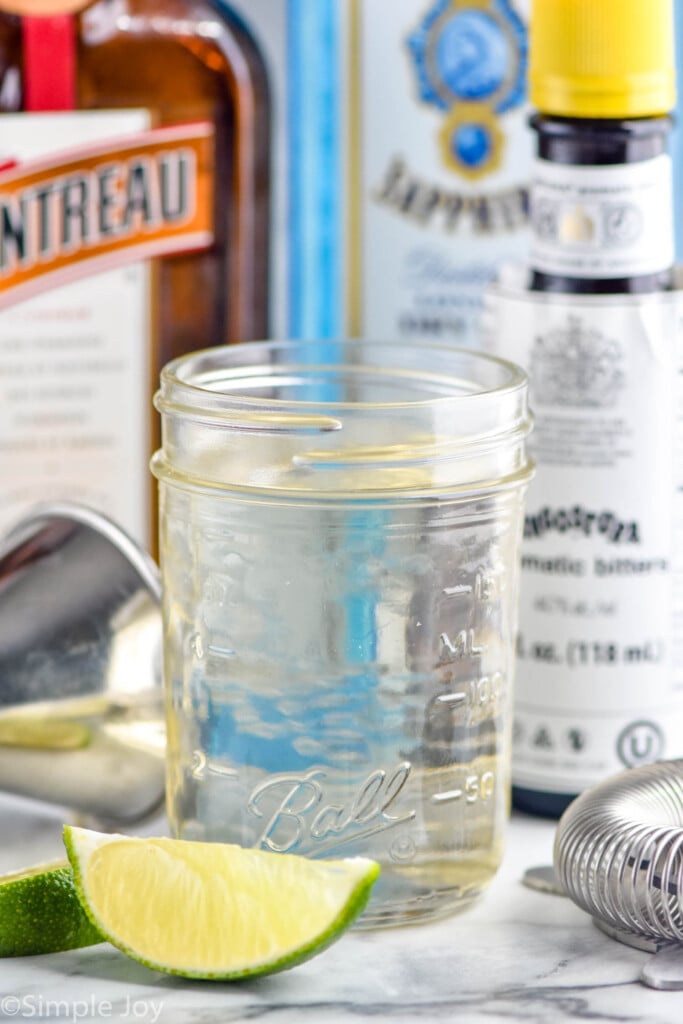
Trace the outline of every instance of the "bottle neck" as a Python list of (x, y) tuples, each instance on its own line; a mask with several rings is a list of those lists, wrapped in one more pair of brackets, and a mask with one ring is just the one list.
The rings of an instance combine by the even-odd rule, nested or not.
[(597, 119), (569, 118), (538, 114), (531, 117), (530, 124), (536, 135), (538, 157), (556, 163), (572, 165), (614, 165), (640, 162), (668, 152), (668, 142), (673, 120), (669, 117), (660, 117), (633, 119)]
[(541, 291), (591, 294), (644, 293), (671, 289), (673, 282), (673, 212), (671, 163), (667, 148), (672, 119), (665, 117), (624, 120), (573, 119), (536, 115), (531, 122), (536, 133), (537, 153), (532, 180), (532, 288)]

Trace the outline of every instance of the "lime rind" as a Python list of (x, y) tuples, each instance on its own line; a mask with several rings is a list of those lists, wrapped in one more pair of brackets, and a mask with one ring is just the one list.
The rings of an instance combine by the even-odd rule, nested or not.
[(38, 955), (78, 948), (102, 942), (103, 937), (85, 914), (75, 889), (71, 869), (67, 860), (63, 859), (0, 876), (0, 957)]
[(70, 870), (69, 862), (66, 856), (49, 862), (45, 862), (12, 872), (0, 875), (0, 887), (4, 886), (8, 884), (34, 877), (37, 875), (49, 873), (53, 871), (66, 869)]
[[(88, 894), (86, 876), (88, 859), (101, 844), (115, 841), (146, 842), (126, 836), (102, 836), (87, 830), (65, 825), (64, 840), (73, 874), (74, 885), (84, 911), (92, 925), (113, 945), (130, 958), (152, 969), (166, 974), (201, 980), (233, 981), (272, 974), (289, 969), (321, 953), (340, 938), (365, 908), (380, 872), (379, 863), (361, 858), (355, 858), (341, 862), (346, 870), (357, 873), (356, 880), (337, 912), (322, 930), (303, 943), (283, 951), (282, 955), (230, 968), (210, 970), (165, 963), (141, 953), (114, 931), (93, 906)], [(281, 858), (281, 854), (264, 854), (268, 857)], [(182, 843), (182, 840), (166, 840), (167, 843)], [(263, 851), (252, 851), (259, 856), (264, 856)]]

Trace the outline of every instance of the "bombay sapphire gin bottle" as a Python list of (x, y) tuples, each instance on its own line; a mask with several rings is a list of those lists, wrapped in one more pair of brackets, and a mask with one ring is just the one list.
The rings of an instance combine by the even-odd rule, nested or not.
[(349, 325), (352, 333), (373, 337), (443, 340), (470, 345), (479, 344), (478, 321), (483, 287), (495, 278), (500, 263), (524, 258), (528, 247), (528, 186), (532, 139), (527, 123), (526, 94), (528, 0), (459, 0), (458, 4), (439, 0), (365, 0), (357, 5), (349, 27), (350, 69), (350, 235), (351, 247)]

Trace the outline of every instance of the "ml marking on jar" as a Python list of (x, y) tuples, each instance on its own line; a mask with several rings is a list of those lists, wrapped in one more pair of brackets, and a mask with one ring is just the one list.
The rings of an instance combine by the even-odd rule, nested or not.
[(446, 632), (441, 633), (439, 638), (440, 644), (440, 651), (439, 664), (445, 664), (465, 658), (479, 655), (485, 652), (486, 646), (477, 642), (474, 629), (461, 629), (452, 640)]

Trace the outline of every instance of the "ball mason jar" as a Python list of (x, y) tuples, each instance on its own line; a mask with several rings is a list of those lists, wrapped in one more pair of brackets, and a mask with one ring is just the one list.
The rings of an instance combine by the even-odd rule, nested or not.
[(164, 655), (168, 734), (167, 799), (172, 830), (176, 837), (227, 842), (313, 857), (369, 856), (381, 862), (382, 872), (361, 925), (376, 926), (444, 916), (472, 900), (492, 878), (501, 859), (508, 808), (513, 657), (524, 496), (532, 470), (524, 444), (530, 427), (526, 377), (517, 366), (477, 353), (431, 343), (327, 342), (258, 342), (198, 352), (171, 362), (163, 371), (156, 404), (162, 415), (162, 447), (152, 462), (160, 487), (160, 551), (163, 585)]

